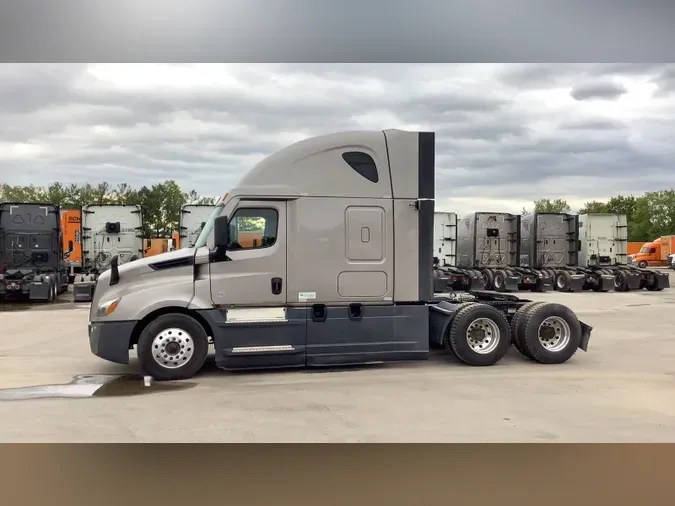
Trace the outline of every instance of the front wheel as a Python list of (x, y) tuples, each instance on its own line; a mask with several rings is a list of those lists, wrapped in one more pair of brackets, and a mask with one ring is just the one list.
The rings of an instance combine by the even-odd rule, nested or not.
[(643, 269), (647, 267), (648, 263), (645, 261), (641, 261), (638, 263), (638, 267)]
[(142, 371), (159, 381), (187, 379), (199, 372), (205, 362), (208, 352), (208, 337), (203, 327), (192, 317), (178, 313), (163, 314), (152, 321), (143, 329), (138, 342), (138, 357)]

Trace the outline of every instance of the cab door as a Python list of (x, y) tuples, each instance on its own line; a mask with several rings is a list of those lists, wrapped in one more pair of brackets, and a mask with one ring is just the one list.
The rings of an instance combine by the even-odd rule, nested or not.
[(225, 260), (210, 263), (211, 296), (214, 306), (220, 310), (219, 336), (214, 336), (218, 366), (228, 369), (239, 369), (281, 367), (300, 367), (305, 365), (306, 325), (305, 309), (301, 308), (287, 308), (287, 203), (283, 201), (243, 201), (236, 207), (229, 220), (230, 232), (230, 242)]

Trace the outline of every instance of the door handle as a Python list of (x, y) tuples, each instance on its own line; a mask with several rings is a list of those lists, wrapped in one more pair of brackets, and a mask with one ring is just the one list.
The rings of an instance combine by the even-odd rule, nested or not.
[(274, 295), (278, 295), (281, 294), (282, 290), (282, 278), (278, 277), (275, 277), (271, 279), (271, 290)]

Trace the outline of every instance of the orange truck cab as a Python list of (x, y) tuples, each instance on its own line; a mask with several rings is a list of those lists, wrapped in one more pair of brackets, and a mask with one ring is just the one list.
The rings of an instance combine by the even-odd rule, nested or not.
[(145, 239), (144, 244), (144, 257), (148, 257), (153, 256), (170, 251), (177, 249), (175, 243), (175, 238), (151, 238), (149, 239)]
[(632, 264), (636, 264), (638, 267), (643, 268), (650, 266), (660, 266), (667, 267), (669, 257), (675, 250), (675, 235), (662, 236), (650, 242), (645, 243), (638, 252), (630, 256), (630, 260)]
[(79, 209), (71, 209), (67, 210), (62, 210), (60, 214), (62, 233), (62, 248), (65, 260), (68, 267), (68, 278), (69, 284), (73, 282), (75, 275), (81, 272), (82, 268), (81, 223), (81, 213)]

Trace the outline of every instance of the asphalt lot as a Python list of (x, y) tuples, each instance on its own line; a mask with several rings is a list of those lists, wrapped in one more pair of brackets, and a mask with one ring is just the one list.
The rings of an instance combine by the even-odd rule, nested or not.
[[(529, 363), (514, 350), (498, 365), (481, 369), (466, 367), (443, 355), (433, 356), (429, 362), (323, 372), (308, 371), (229, 373), (218, 371), (211, 362), (185, 389), (161, 391), (141, 388), (141, 380), (127, 386), (129, 396), (5, 400), (0, 390), (0, 442), (577, 442), (675, 442), (675, 288), (660, 292), (545, 294), (520, 294), (524, 297), (565, 303), (594, 328), (588, 354), (580, 351), (570, 362), (556, 367)], [(87, 305), (62, 304), (0, 311), (2, 325), (0, 356), (0, 389), (70, 383), (76, 375), (137, 373), (134, 361), (130, 367), (111, 365), (90, 354), (86, 333)]]

